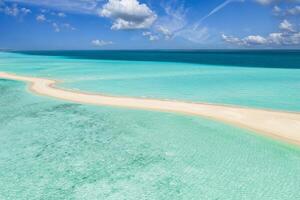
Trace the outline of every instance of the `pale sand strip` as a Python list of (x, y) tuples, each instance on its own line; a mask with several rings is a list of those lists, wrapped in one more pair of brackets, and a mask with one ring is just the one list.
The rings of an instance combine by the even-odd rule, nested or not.
[(235, 125), (241, 127), (253, 130), (260, 133), (295, 144), (300, 145), (300, 113), (296, 113), (247, 108), (222, 105), (218, 105), (201, 103), (194, 103), (160, 100), (136, 98), (107, 96), (99, 94), (90, 94), (66, 90), (55, 87), (57, 81), (40, 78), (21, 76), (0, 72), (0, 78), (22, 81), (30, 83), (30, 90), (35, 93), (42, 95), (61, 99), (79, 103), (98, 105), (115, 106), (139, 109), (154, 110), (182, 113), (200, 116), (213, 119)]

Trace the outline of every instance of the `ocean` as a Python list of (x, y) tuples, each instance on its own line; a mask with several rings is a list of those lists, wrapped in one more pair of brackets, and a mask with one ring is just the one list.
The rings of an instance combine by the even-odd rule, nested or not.
[[(28, 91), (24, 83), (0, 79), (0, 199), (134, 199), (228, 199), (232, 200), (249, 199), (300, 199), (300, 151), (298, 147), (261, 136), (253, 132), (203, 118), (178, 114), (82, 105), (35, 95)], [(50, 78), (62, 80), (61, 87), (110, 95), (127, 96), (225, 104), (296, 112), (300, 111), (300, 51), (294, 51), (167, 51), (43, 51), (39, 52), (0, 52), (0, 71), (11, 72), (16, 74)]]

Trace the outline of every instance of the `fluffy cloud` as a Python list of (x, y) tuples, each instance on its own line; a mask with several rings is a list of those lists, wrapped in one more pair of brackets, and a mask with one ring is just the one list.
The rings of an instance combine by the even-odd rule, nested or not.
[(3, 10), (6, 15), (15, 16), (15, 17), (18, 16), (20, 11), (19, 10), (19, 9), (15, 3), (12, 7), (10, 7), (6, 6)]
[(54, 22), (53, 21), (52, 25), (54, 29), (55, 32), (60, 32), (60, 29), (58, 24)]
[(159, 36), (149, 31), (147, 32), (143, 32), (142, 35), (146, 37), (151, 41), (155, 41), (160, 39)]
[(272, 11), (274, 15), (278, 16), (281, 15), (282, 11), (282, 9), (278, 6), (276, 6), (278, 5), (274, 6)]
[[(300, 45), (300, 33), (297, 26), (291, 23), (286, 19), (285, 19), (279, 24), (278, 28), (279, 30), (280, 31), (271, 33), (266, 36), (256, 35), (252, 35), (242, 38), (235, 37), (222, 34), (222, 38), (225, 42), (236, 45), (245, 46), (263, 45), (268, 46), (284, 46)], [(280, 8), (275, 6), (272, 11), (281, 12)]]
[[(36, 16), (36, 20), (39, 22), (44, 22), (48, 24), (52, 27), (55, 32), (61, 32), (61, 30), (69, 30), (73, 31), (77, 29), (75, 28), (70, 24), (68, 23), (62, 23), (55, 21), (51, 19), (48, 19), (45, 14), (40, 14)], [(41, 12), (46, 13), (48, 12), (44, 12), (43, 11)], [(56, 13), (55, 15), (57, 15)]]
[(221, 36), (223, 40), (224, 41), (231, 44), (238, 45), (242, 45), (244, 44), (243, 40), (236, 37), (230, 36), (223, 34)]
[(291, 14), (292, 15), (296, 15), (300, 14), (300, 6), (295, 6), (294, 8), (288, 9), (287, 13)]
[(21, 16), (21, 17), (26, 15), (32, 12), (31, 11), (31, 10), (24, 7), (20, 7), (16, 4), (14, 4), (10, 6), (5, 5), (4, 3), (0, 3), (0, 12), (2, 12), (7, 15), (17, 17), (17, 16)]
[(157, 16), (146, 4), (142, 4), (140, 3), (136, 0), (109, 0), (103, 7), (100, 11), (99, 13), (101, 16), (109, 18), (113, 20), (113, 24), (111, 28), (115, 30), (132, 29), (144, 29), (148, 28), (153, 24), (157, 17)]
[(56, 16), (61, 17), (66, 17), (66, 14), (62, 12), (60, 12), (56, 14), (58, 15)]
[(40, 22), (42, 22), (46, 21), (46, 18), (44, 14), (39, 14), (41, 15), (37, 15), (36, 20)]
[(236, 37), (230, 36), (228, 36), (224, 34), (222, 34), (222, 39), (226, 42), (233, 44), (240, 45), (248, 46), (255, 45), (263, 45), (268, 43), (268, 40), (265, 38), (261, 36), (257, 35), (250, 35), (246, 37), (241, 39)]
[(154, 41), (159, 40), (159, 36), (155, 35), (150, 35), (149, 38), (150, 41)]
[(252, 35), (248, 36), (243, 39), (246, 44), (251, 45), (262, 45), (267, 44), (268, 40), (263, 37), (259, 35)]
[(273, 43), (277, 45), (279, 45), (283, 43), (285, 39), (285, 37), (283, 33), (273, 33), (269, 34), (269, 43)]
[(21, 7), (20, 12), (26, 15), (32, 12), (31, 11), (31, 10), (26, 8), (22, 8)]
[(300, 32), (296, 33), (283, 33), (277, 32), (279, 33), (270, 33), (267, 37), (259, 36), (261, 35), (256, 35), (248, 36), (244, 38), (239, 38), (231, 36), (224, 35), (223, 33), (222, 38), (225, 42), (235, 45), (244, 46), (254, 46), (259, 45), (274, 46), (278, 45), (276, 46), (288, 45), (286, 46), (299, 45), (300, 43)]
[(73, 31), (77, 29), (70, 24), (68, 23), (64, 23), (60, 26), (63, 28), (68, 29)]
[(270, 44), (285, 45), (299, 45), (300, 43), (300, 32), (296, 33), (271, 33), (268, 38)]
[(288, 42), (291, 44), (295, 45), (299, 45), (300, 43), (300, 32), (296, 33), (295, 33), (290, 36)]
[(112, 45), (114, 43), (111, 41), (107, 41), (96, 39), (97, 40), (92, 40), (92, 42), (91, 42), (93, 46), (101, 47), (109, 45)]
[(73, 31), (77, 29), (75, 28), (71, 25), (67, 23), (63, 23), (53, 22), (51, 20), (47, 20), (47, 22), (51, 24), (55, 32), (61, 32), (61, 30), (69, 30)]
[(293, 32), (294, 30), (293, 26), (289, 21), (285, 19), (286, 20), (284, 20), (279, 24), (279, 28), (284, 31), (288, 31)]
[(300, 6), (298, 5), (297, 5), (293, 7), (283, 9), (276, 5), (277, 6), (274, 6), (273, 10), (273, 14), (277, 16), (284, 16), (286, 17), (290, 15), (299, 15), (300, 13)]

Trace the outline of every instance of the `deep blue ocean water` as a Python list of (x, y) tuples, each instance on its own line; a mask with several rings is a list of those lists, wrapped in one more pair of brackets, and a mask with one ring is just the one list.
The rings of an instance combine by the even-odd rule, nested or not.
[(61, 56), (69, 58), (82, 59), (109, 60), (139, 61), (175, 62), (190, 63), (203, 64), (228, 66), (249, 67), (281, 68), (300, 68), (300, 50), (151, 50), (130, 50), (98, 51), (90, 51), (21, 51), (17, 52), (29, 55)]

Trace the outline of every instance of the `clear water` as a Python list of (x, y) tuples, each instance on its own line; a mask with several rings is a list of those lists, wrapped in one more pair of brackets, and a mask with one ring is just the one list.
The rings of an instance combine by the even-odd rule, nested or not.
[[(216, 199), (234, 200), (249, 199), (276, 200), (300, 198), (300, 149), (258, 135), (254, 133), (220, 123), (195, 117), (163, 113), (81, 105), (33, 95), (27, 92), (24, 83), (0, 79), (0, 199), (7, 200), (26, 199), (68, 199), (89, 200), (110, 199), (114, 200), (167, 199), (207, 200)], [(62, 57), (34, 57), (26, 55), (0, 54), (0, 70), (66, 80), (65, 86), (96, 91), (114, 93), (120, 91), (122, 95), (138, 94), (142, 89), (131, 89), (134, 84), (123, 85), (123, 90), (117, 88), (112, 92), (101, 84), (107, 80), (101, 80), (107, 77), (109, 82), (113, 83), (114, 77), (139, 76), (140, 84), (146, 84), (155, 74), (160, 79), (169, 79), (173, 72), (173, 83), (181, 83), (180, 78), (192, 79), (193, 75), (186, 77), (181, 73), (198, 73), (201, 77), (202, 67), (195, 65), (187, 66), (188, 70), (182, 70), (183, 64), (174, 65), (175, 70), (169, 65), (164, 69), (160, 63), (150, 66), (162, 71), (156, 74), (154, 69), (148, 69), (149, 63), (136, 63), (100, 61), (66, 59)], [(166, 95), (170, 98), (185, 97), (173, 91)], [(164, 99), (163, 94), (168, 93), (167, 89), (151, 95)], [(83, 85), (87, 78), (91, 78), (96, 85)], [(157, 91), (164, 87), (157, 82), (153, 82)], [(297, 106), (290, 100), (290, 110), (297, 110)], [(210, 71), (206, 68), (203, 72), (218, 73), (219, 68)], [(124, 63), (128, 64), (129, 71), (124, 72)], [(280, 69), (292, 77), (293, 73)], [(171, 80), (167, 80), (161, 84), (166, 84)], [(228, 76), (233, 74), (228, 70)], [(261, 87), (265, 87), (266, 80)], [(190, 100), (197, 100), (195, 96)], [(274, 102), (273, 107), (278, 108)]]
[(281, 110), (300, 111), (300, 69), (282, 68), (268, 68), (227, 66), (165, 62), (116, 61), (81, 59), (68, 58), (61, 56), (37, 56), (6, 53), (0, 54), (0, 70), (15, 72), (21, 74), (26, 74), (61, 79), (65, 81), (62, 86), (69, 88), (115, 95), (170, 99), (238, 105), (251, 107), (266, 108)]

